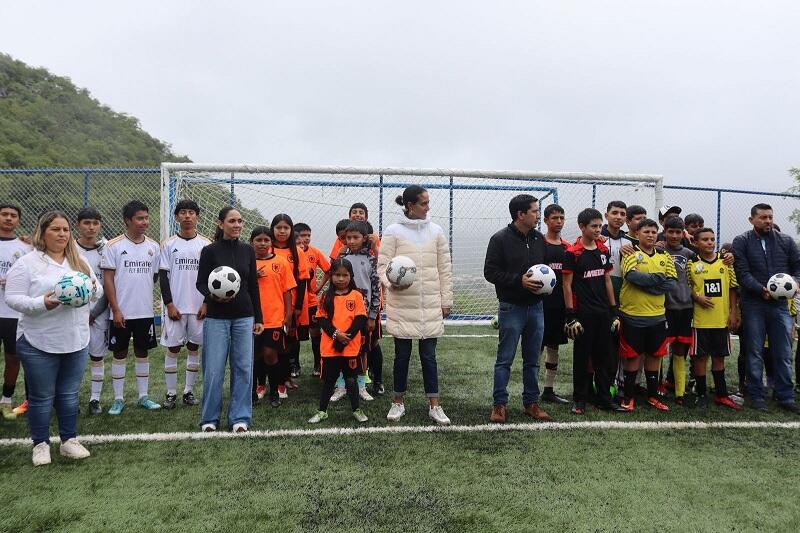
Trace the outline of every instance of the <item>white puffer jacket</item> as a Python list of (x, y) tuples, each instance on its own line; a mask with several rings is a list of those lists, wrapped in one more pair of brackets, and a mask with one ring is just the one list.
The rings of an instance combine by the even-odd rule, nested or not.
[[(451, 308), (453, 303), (452, 282), (452, 268), (448, 242), (441, 227), (427, 220), (410, 219), (402, 214), (397, 223), (391, 225), (383, 232), (379, 254), (377, 270), (385, 289), (387, 324), (387, 331), (395, 337), (407, 339), (418, 339), (440, 337), (444, 332), (442, 308)], [(388, 262), (394, 257), (402, 254), (412, 259), (417, 267), (416, 279), (412, 286), (404, 290), (396, 290), (391, 287), (385, 273)]]

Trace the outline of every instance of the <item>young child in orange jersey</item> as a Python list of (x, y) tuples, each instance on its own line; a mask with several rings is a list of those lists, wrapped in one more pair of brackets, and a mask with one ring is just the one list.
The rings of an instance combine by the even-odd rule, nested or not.
[(321, 331), (316, 321), (316, 314), (318, 306), (318, 300), (317, 293), (318, 289), (317, 280), (317, 274), (318, 270), (322, 271), (323, 275), (327, 274), (330, 268), (330, 263), (324, 254), (317, 248), (310, 245), (312, 230), (308, 224), (299, 222), (294, 225), (294, 229), (298, 236), (299, 247), (305, 251), (309, 263), (310, 275), (307, 292), (309, 324), (309, 332), (314, 360), (314, 369), (311, 376), (320, 377), (320, 345)]
[(292, 310), (291, 291), (297, 287), (289, 263), (274, 253), (269, 230), (266, 226), (257, 226), (251, 233), (250, 242), (255, 251), (258, 284), (264, 327), (264, 331), (254, 339), (254, 402), (264, 397), (265, 378), (269, 375), (269, 396), (272, 407), (277, 407), (281, 405), (277, 388), (282, 381), (278, 365), (280, 352), (285, 352), (285, 339), (286, 329), (292, 318)]
[(356, 288), (352, 266), (349, 260), (341, 257), (333, 262), (330, 269), (331, 283), (322, 300), (317, 313), (317, 318), (322, 331), (321, 346), (322, 375), (323, 385), (320, 395), (319, 411), (309, 419), (309, 423), (318, 423), (328, 418), (327, 410), (337, 377), (341, 372), (345, 378), (345, 385), (353, 413), (353, 417), (359, 422), (365, 422), (369, 419), (359, 407), (359, 396), (357, 377), (361, 372), (361, 367), (359, 355), (362, 343), (362, 331), (367, 323), (367, 314), (362, 293)]

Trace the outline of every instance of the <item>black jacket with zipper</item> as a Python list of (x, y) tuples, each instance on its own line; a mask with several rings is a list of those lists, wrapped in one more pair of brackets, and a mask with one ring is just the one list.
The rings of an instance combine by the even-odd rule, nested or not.
[(522, 287), (522, 276), (533, 265), (543, 263), (545, 258), (545, 239), (543, 234), (535, 229), (531, 229), (526, 235), (520, 232), (513, 223), (493, 235), (488, 244), (484, 267), (484, 276), (487, 281), (494, 284), (497, 296), (500, 302), (522, 305), (529, 305), (541, 301), (543, 297), (532, 293)]

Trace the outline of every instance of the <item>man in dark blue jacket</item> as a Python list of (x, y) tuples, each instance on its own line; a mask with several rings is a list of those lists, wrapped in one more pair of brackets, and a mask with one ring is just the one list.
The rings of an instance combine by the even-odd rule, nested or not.
[(772, 207), (762, 203), (752, 207), (749, 220), (754, 228), (734, 239), (732, 246), (735, 262), (735, 270), (741, 293), (742, 326), (746, 351), (748, 388), (754, 409), (767, 411), (764, 395), (763, 377), (764, 361), (763, 357), (765, 338), (769, 339), (770, 350), (775, 366), (775, 396), (781, 408), (800, 415), (800, 407), (795, 403), (792, 388), (792, 369), (791, 330), (793, 324), (785, 301), (772, 300), (766, 287), (770, 277), (777, 273), (788, 273), (796, 278), (800, 277), (800, 253), (796, 244), (790, 237), (774, 230)]
[(541, 282), (535, 281), (526, 273), (530, 267), (545, 262), (545, 240), (543, 234), (535, 229), (539, 216), (539, 203), (532, 195), (522, 194), (512, 198), (508, 207), (513, 222), (492, 236), (487, 247), (484, 270), (485, 279), (494, 285), (499, 302), (498, 314), (499, 330), (499, 340), (494, 371), (493, 408), (490, 421), (498, 423), (506, 422), (507, 387), (518, 343), (522, 337), (523, 377), (523, 397), (524, 413), (538, 420), (551, 420), (550, 416), (539, 407), (539, 393), (538, 380), (539, 360), (544, 330), (543, 297), (532, 292), (542, 287)]

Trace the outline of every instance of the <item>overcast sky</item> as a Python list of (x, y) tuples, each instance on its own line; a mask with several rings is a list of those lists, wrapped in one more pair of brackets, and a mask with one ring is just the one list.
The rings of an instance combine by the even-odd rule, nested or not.
[(0, 51), (70, 78), (113, 109), (139, 117), (144, 129), (198, 162), (410, 166), (642, 173), (664, 174), (666, 183), (783, 190), (791, 185), (787, 169), (800, 163), (800, 2), (715, 2), (425, 1), (216, 2), (186, 1), (75, 2), (29, 1), (0, 3)]

